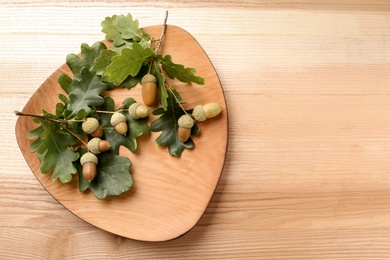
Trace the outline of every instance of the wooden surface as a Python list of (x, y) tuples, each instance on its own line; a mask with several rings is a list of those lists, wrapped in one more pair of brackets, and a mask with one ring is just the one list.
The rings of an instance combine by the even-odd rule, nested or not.
[[(42, 174), (40, 170), (41, 164), (36, 153), (31, 153), (29, 148), (33, 141), (26, 138), (29, 132), (37, 127), (31, 117), (19, 117), (16, 126), (17, 140), (24, 157), (37, 178), (49, 193), (61, 204), (86, 222), (112, 233), (128, 238), (145, 241), (165, 241), (174, 239), (188, 232), (197, 223), (207, 207), (219, 181), (222, 172), (227, 150), (228, 128), (226, 104), (222, 87), (212, 64), (196, 40), (186, 31), (176, 26), (168, 25), (165, 31), (164, 39), (159, 53), (172, 55), (174, 61), (193, 68), (198, 68), (197, 73), (204, 78), (205, 85), (187, 84), (168, 79), (171, 85), (181, 94), (186, 110), (201, 104), (216, 102), (221, 105), (223, 111), (217, 117), (197, 123), (201, 130), (200, 135), (191, 137), (195, 143), (195, 149), (186, 149), (179, 158), (169, 154), (167, 147), (161, 147), (154, 142), (162, 132), (153, 132), (137, 138), (138, 148), (134, 153), (124, 148), (119, 150), (120, 155), (128, 157), (133, 165), (130, 170), (135, 184), (130, 191), (118, 197), (109, 197), (103, 200), (98, 200), (92, 192), (79, 192), (77, 177), (73, 177), (71, 182), (65, 185), (58, 180), (52, 181), (51, 174)], [(57, 80), (59, 74), (73, 75), (68, 66), (64, 64), (50, 76), (34, 94), (23, 109), (23, 113), (39, 115), (43, 109), (54, 114), (59, 92), (65, 94)], [(126, 98), (131, 97), (143, 105), (141, 86), (137, 85), (133, 89), (119, 88), (104, 93), (112, 97), (118, 108)], [(156, 40), (161, 36), (162, 25), (146, 27), (142, 30)], [(159, 118), (150, 112), (149, 124)]]
[[(313, 1), (248, 1), (128, 1), (9, 1), (0, 2), (0, 69), (1, 73), (0, 90), (0, 135), (2, 139), (0, 154), (0, 259), (196, 259), (390, 259), (390, 3), (386, 1)], [(200, 221), (188, 234), (176, 240), (161, 243), (141, 242), (113, 235), (84, 222), (60, 205), (40, 184), (30, 170), (17, 145), (14, 131), (16, 119), (12, 111), (22, 109), (32, 95), (49, 75), (63, 63), (67, 54), (78, 52), (81, 42), (92, 43), (102, 38), (99, 23), (107, 15), (130, 12), (139, 19), (141, 26), (161, 24), (166, 9), (170, 14), (168, 22), (189, 31), (199, 42), (213, 62), (225, 92), (229, 114), (229, 142), (227, 160), (215, 194)]]

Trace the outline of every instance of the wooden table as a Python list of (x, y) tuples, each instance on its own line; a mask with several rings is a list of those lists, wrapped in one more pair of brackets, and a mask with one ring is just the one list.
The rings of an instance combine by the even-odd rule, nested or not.
[[(0, 2), (0, 72), (0, 135), (2, 142), (0, 153), (0, 259), (227, 259), (390, 259), (390, 1), (312, 1), (224, 1), (119, 1), (5, 1)], [(93, 43), (101, 39), (100, 22), (106, 16), (130, 12), (144, 26), (161, 24), (166, 10), (170, 11), (168, 23), (179, 26), (191, 33), (201, 44), (215, 66), (225, 92), (229, 114), (229, 141), (227, 158), (220, 182), (208, 208), (198, 224), (186, 235), (173, 241), (156, 243), (135, 241), (113, 235), (84, 222), (67, 210), (47, 193), (31, 172), (18, 147), (14, 132), (16, 117), (12, 111), (22, 109), (30, 97), (47, 77), (64, 62), (68, 53), (77, 53), (82, 42)]]

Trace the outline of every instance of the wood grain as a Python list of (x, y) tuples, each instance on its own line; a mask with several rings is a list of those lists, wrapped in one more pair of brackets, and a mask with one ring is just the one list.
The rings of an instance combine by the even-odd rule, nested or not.
[[(390, 89), (390, 3), (384, 0), (322, 1), (303, 0), (269, 1), (125, 1), (3, 1), (0, 5), (1, 60), (0, 103), (0, 134), (3, 140), (0, 157), (0, 259), (120, 259), (125, 258), (146, 259), (390, 259), (390, 245), (390, 159), (389, 119)], [(229, 113), (229, 145), (225, 166), (215, 194), (201, 219), (189, 233), (178, 239), (162, 243), (137, 242), (107, 233), (82, 221), (56, 202), (42, 187), (31, 172), (17, 147), (14, 129), (16, 119), (12, 110), (20, 110), (47, 77), (62, 64), (67, 53), (78, 52), (80, 42), (92, 43), (102, 38), (99, 23), (105, 15), (130, 12), (139, 19), (142, 26), (161, 24), (165, 10), (170, 10), (169, 23), (185, 29), (195, 37), (212, 61), (223, 85)], [(19, 42), (29, 42), (29, 48), (20, 51)]]
[[(93, 225), (115, 234), (134, 239), (146, 241), (164, 241), (176, 238), (187, 232), (197, 223), (207, 206), (220, 178), (226, 155), (228, 130), (227, 119), (227, 113), (223, 91), (216, 73), (209, 59), (197, 42), (191, 35), (179, 27), (168, 25), (165, 31), (164, 41), (160, 49), (161, 53), (176, 56), (175, 62), (189, 67), (198, 68), (197, 73), (205, 79), (205, 85), (187, 84), (172, 80), (168, 80), (186, 102), (184, 106), (188, 109), (198, 104), (204, 104), (214, 102), (221, 104), (223, 112), (214, 118), (198, 124), (202, 131), (198, 138), (193, 136), (196, 148), (184, 151), (180, 158), (169, 155), (167, 147), (163, 148), (157, 145), (155, 141), (161, 133), (157, 132), (138, 138), (138, 150), (133, 153), (121, 146), (118, 154), (128, 157), (132, 164), (130, 171), (134, 180), (134, 186), (129, 192), (118, 197), (110, 197), (99, 201), (91, 192), (79, 193), (77, 177), (73, 178), (69, 184), (64, 185), (57, 179), (53, 181), (50, 174), (43, 175), (40, 170), (40, 162), (36, 154), (29, 151), (29, 147), (34, 140), (28, 140), (27, 136), (29, 131), (35, 129), (36, 125), (30, 117), (19, 117), (16, 126), (16, 137), (21, 150), (32, 171), (47, 191), (60, 203), (80, 218)], [(59, 92), (65, 94), (57, 81), (58, 75), (63, 74), (72, 75), (70, 70), (65, 63), (50, 76), (34, 94), (23, 109), (22, 113), (35, 114), (40, 114), (42, 108), (54, 114)], [(123, 88), (117, 88), (106, 94), (113, 98), (117, 108), (123, 101), (130, 96), (142, 104), (141, 86), (138, 85), (130, 90)], [(161, 26), (144, 27), (143, 31), (157, 40), (161, 32)], [(149, 124), (158, 118), (150, 113)]]

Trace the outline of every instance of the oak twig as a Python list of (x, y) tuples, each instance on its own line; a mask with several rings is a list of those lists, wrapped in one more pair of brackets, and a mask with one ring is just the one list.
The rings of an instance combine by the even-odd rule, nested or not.
[(163, 39), (165, 34), (166, 26), (167, 28), (168, 11), (166, 11), (165, 18), (163, 24), (162, 32), (157, 44), (157, 49), (156, 47), (155, 53), (157, 54), (162, 44)]

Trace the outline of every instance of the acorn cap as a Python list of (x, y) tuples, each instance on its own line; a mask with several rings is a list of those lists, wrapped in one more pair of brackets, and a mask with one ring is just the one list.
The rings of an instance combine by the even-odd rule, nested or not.
[(88, 147), (90, 151), (94, 154), (98, 154), (100, 153), (99, 146), (99, 142), (102, 140), (99, 138), (92, 138), (88, 143)]
[(141, 84), (151, 82), (155, 83), (156, 82), (156, 78), (154, 75), (150, 74), (147, 74), (142, 78), (141, 83)]
[(186, 114), (182, 115), (178, 120), (178, 124), (180, 127), (187, 128), (192, 128), (194, 124), (194, 121), (190, 115)]
[(112, 116), (110, 120), (111, 125), (114, 126), (121, 122), (125, 122), (126, 120), (126, 116), (121, 113), (117, 112), (115, 112)]
[(138, 119), (139, 118), (136, 113), (136, 110), (139, 105), (138, 103), (134, 103), (131, 105), (130, 106), (128, 110), (130, 117), (134, 119)]
[(195, 119), (195, 120), (200, 121), (204, 121), (206, 120), (206, 116), (204, 112), (203, 106), (201, 105), (197, 105), (193, 110), (192, 114)]
[(148, 116), (149, 115), (149, 111), (147, 107), (144, 106), (137, 103), (134, 103), (129, 107), (128, 111), (131, 118), (135, 119), (144, 118)]
[(90, 118), (86, 118), (82, 124), (82, 129), (86, 134), (90, 134), (94, 132), (99, 126), (99, 123), (97, 119), (92, 117), (88, 117)]
[(86, 152), (88, 153), (83, 154), (81, 158), (80, 157), (80, 161), (81, 165), (83, 165), (88, 162), (92, 162), (96, 164), (98, 163), (98, 159), (97, 156), (90, 152)]

